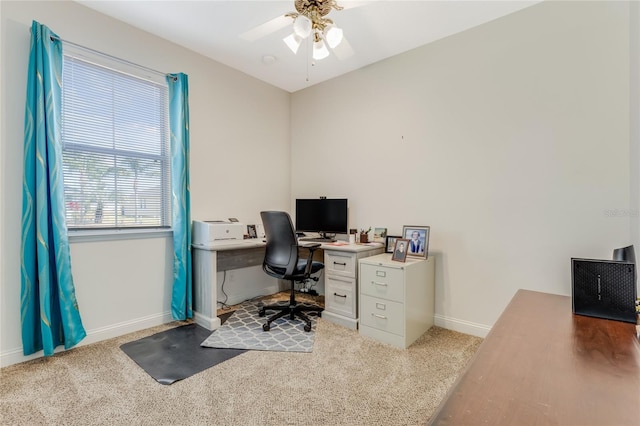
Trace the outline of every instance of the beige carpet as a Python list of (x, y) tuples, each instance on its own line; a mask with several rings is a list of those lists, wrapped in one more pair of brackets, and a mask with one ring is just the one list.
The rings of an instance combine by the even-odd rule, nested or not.
[(250, 351), (170, 386), (160, 385), (119, 349), (120, 345), (184, 323), (176, 322), (70, 350), (49, 358), (43, 358), (0, 369), (0, 425), (94, 425), (98, 424), (157, 425), (411, 425), (426, 424), (448, 389), (481, 343), (482, 339), (434, 327), (407, 350), (397, 349), (361, 336), (355, 332), (322, 319), (318, 321), (313, 353), (295, 353)]

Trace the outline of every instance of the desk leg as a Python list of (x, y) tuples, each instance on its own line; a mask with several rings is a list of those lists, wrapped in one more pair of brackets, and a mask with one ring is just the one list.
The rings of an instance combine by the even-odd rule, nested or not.
[(196, 323), (210, 330), (214, 330), (220, 327), (221, 322), (217, 315), (217, 251), (202, 250), (197, 248), (193, 250), (193, 268), (194, 290), (194, 315)]

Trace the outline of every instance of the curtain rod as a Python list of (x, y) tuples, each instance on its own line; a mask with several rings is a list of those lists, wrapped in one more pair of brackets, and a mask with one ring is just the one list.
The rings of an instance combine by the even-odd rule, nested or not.
[(164, 77), (169, 74), (131, 62), (124, 59), (113, 56), (96, 50), (61, 38), (58, 36), (50, 36), (51, 41), (58, 41), (93, 53), (116, 61), (148, 71)]

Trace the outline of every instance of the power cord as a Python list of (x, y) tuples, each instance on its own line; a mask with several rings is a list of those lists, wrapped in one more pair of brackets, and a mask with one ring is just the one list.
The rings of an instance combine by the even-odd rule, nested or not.
[(230, 305), (227, 304), (228, 296), (224, 290), (224, 286), (226, 282), (226, 269), (223, 273), (223, 281), (221, 285), (221, 289), (222, 295), (223, 293), (225, 297), (224, 301), (217, 301), (218, 304), (220, 304), (222, 309), (229, 309)]
[(322, 276), (323, 272), (323, 270), (321, 270), (319, 275), (316, 277), (310, 277), (310, 279), (303, 281), (297, 282), (303, 286), (298, 290), (298, 292), (311, 295), (318, 295), (318, 292), (312, 287), (315, 287)]

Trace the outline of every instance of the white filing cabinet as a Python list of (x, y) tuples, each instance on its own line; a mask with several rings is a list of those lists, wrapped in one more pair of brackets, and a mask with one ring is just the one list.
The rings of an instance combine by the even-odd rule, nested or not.
[(360, 318), (359, 333), (399, 348), (407, 348), (434, 324), (434, 258), (420, 259), (409, 258), (404, 262), (391, 261), (391, 254), (383, 254), (359, 260), (359, 304)]
[(324, 270), (325, 296), (325, 308), (322, 314), (322, 318), (352, 329), (358, 329), (358, 307), (357, 298), (358, 294), (357, 285), (358, 260), (380, 253), (385, 250), (380, 246), (373, 246), (351, 244), (334, 247), (323, 246), (325, 271)]

